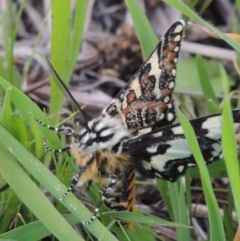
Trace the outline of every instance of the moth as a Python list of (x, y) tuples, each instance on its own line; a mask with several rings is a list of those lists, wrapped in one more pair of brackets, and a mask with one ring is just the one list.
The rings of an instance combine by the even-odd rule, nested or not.
[[(160, 178), (173, 182), (183, 175), (188, 168), (196, 165), (193, 155), (184, 136), (182, 128), (179, 124), (173, 124), (176, 118), (172, 97), (172, 93), (175, 85), (176, 69), (181, 42), (184, 36), (185, 23), (182, 19), (170, 27), (152, 53), (126, 85), (103, 111), (98, 118), (88, 121), (83, 111), (78, 106), (79, 116), (78, 124), (82, 127), (80, 133), (75, 132), (72, 128), (67, 127), (59, 128), (48, 126), (38, 119), (36, 120), (42, 125), (61, 134), (70, 135), (72, 139), (70, 144), (62, 149), (52, 151), (59, 153), (70, 151), (79, 167), (79, 171), (73, 178), (70, 186), (60, 199), (63, 200), (76, 184), (81, 185), (87, 182), (101, 182), (102, 190), (102, 197), (96, 208), (90, 220), (82, 223), (87, 225), (92, 223), (97, 216), (100, 206), (104, 203), (110, 210), (134, 212), (135, 196), (135, 171), (139, 172), (144, 178)], [(221, 115), (212, 115), (191, 121), (203, 155), (207, 164), (211, 163), (222, 158), (221, 139)], [(50, 66), (55, 76), (70, 96), (72, 96), (52, 66)], [(234, 110), (233, 115), (235, 124), (240, 122), (240, 110)], [(132, 223), (125, 221), (120, 221), (129, 228)], [(52, 149), (45, 144), (48, 151)]]

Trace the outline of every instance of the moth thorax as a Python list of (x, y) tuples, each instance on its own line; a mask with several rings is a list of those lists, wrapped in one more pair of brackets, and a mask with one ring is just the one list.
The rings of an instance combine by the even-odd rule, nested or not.
[(90, 154), (91, 153), (101, 150), (107, 150), (114, 153), (120, 153), (122, 148), (121, 145), (123, 141), (130, 138), (131, 134), (127, 131), (119, 120), (115, 118), (101, 116), (89, 122), (89, 126), (90, 132), (84, 131), (81, 132), (82, 136), (82, 138), (80, 141), (80, 146), (79, 144), (80, 149), (84, 150)]

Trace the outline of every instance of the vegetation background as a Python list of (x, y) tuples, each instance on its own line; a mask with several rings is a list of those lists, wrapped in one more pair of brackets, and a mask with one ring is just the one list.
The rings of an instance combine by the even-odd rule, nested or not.
[[(0, 186), (4, 187), (6, 183), (11, 187), (0, 193), (0, 240), (22, 240), (26, 241), (43, 240), (150, 240), (240, 240), (239, 228), (240, 214), (240, 188), (239, 165), (236, 154), (236, 137), (232, 127), (231, 106), (236, 109), (239, 105), (238, 91), (239, 81), (238, 55), (240, 51), (239, 38), (239, 20), (240, 2), (227, 0), (191, 1), (167, 0), (163, 1), (151, 0), (80, 1), (60, 0), (45, 1), (27, 0), (0, 0), (0, 7)], [(68, 140), (60, 138), (55, 133), (39, 126), (34, 119), (36, 117), (52, 125), (72, 125), (72, 119), (75, 114), (55, 82), (50, 80), (48, 67), (44, 55), (50, 56), (51, 61), (61, 77), (68, 85), (71, 79), (69, 88), (80, 105), (84, 107), (91, 118), (96, 117), (131, 77), (151, 52), (170, 25), (182, 18), (193, 23), (186, 26), (186, 36), (183, 42), (178, 68), (175, 93), (175, 105), (190, 119), (223, 111), (223, 150), (225, 159), (206, 168), (193, 133), (186, 118), (178, 111), (178, 116), (196, 158), (199, 168), (189, 170), (185, 176), (175, 183), (170, 183), (160, 180), (138, 180), (137, 185), (137, 213), (109, 213), (103, 206), (100, 220), (84, 228), (80, 223), (89, 219), (100, 194), (96, 185), (87, 193), (82, 189), (76, 191), (75, 195), (71, 194), (60, 204), (59, 199), (70, 183), (72, 175), (77, 169), (72, 158), (67, 155), (55, 156), (45, 150), (43, 144), (44, 139), (52, 148), (62, 148)], [(133, 220), (134, 224), (132, 231), (117, 226), (113, 217)]]

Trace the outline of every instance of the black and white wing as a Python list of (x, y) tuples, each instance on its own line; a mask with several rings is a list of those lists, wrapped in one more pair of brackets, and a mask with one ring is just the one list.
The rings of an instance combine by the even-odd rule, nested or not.
[[(180, 124), (176, 124), (168, 127), (158, 129), (146, 134), (131, 139), (125, 142), (123, 148), (123, 152), (125, 151), (131, 154), (132, 159), (137, 170), (146, 177), (153, 178), (155, 177), (164, 179), (170, 181), (175, 181), (186, 172), (186, 170), (190, 167), (196, 166), (196, 162), (191, 151), (187, 141), (183, 133), (183, 130)], [(199, 145), (205, 161), (209, 164), (222, 158), (221, 135), (222, 119), (222, 115), (211, 115), (190, 121), (191, 124), (195, 132)], [(234, 125), (238, 147), (239, 148), (240, 136), (240, 109), (233, 110)], [(238, 151), (239, 156), (239, 150)]]

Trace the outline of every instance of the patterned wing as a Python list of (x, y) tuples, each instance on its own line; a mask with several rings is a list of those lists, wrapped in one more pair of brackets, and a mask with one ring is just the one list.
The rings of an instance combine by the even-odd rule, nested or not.
[[(182, 176), (189, 167), (196, 166), (196, 163), (187, 141), (184, 136), (182, 127), (178, 124), (163, 128), (162, 128), (126, 141), (123, 147), (123, 151), (130, 152), (136, 169), (145, 177), (155, 178), (155, 177), (164, 179), (170, 181), (176, 181), (178, 177)], [(205, 161), (209, 164), (222, 158), (221, 135), (221, 131), (222, 119), (221, 115), (213, 115), (189, 121), (193, 127)], [(233, 110), (234, 125), (238, 147), (238, 157), (240, 154), (240, 109)]]
[(126, 129), (130, 130), (130, 132), (134, 132), (144, 128), (151, 127), (160, 122), (160, 126), (171, 124), (175, 119), (175, 111), (172, 103), (171, 96), (175, 85), (176, 67), (181, 41), (183, 37), (185, 24), (182, 19), (171, 26), (146, 62), (145, 62), (131, 79), (125, 88), (121, 90), (114, 100), (113, 99), (110, 105), (104, 109), (102, 115), (115, 117), (121, 120)]

